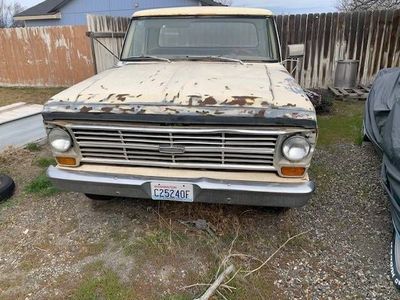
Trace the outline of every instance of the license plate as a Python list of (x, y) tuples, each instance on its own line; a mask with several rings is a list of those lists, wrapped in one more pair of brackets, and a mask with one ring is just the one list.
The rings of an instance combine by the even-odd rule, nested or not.
[(192, 202), (194, 201), (193, 194), (193, 185), (191, 184), (166, 183), (161, 183), (153, 182), (151, 184), (151, 196), (153, 200), (169, 201)]

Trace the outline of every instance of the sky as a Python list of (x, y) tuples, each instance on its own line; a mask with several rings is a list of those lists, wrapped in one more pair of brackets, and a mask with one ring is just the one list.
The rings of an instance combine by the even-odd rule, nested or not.
[[(233, 0), (233, 6), (253, 7), (266, 8), (270, 9), (276, 14), (301, 13), (324, 12), (334, 11), (335, 9), (336, 0)], [(43, 0), (16, 0), (20, 3), (27, 8), (41, 2)]]

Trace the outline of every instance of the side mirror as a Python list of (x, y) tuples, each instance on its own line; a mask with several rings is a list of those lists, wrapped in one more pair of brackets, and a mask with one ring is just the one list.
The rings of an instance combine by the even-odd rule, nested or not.
[(303, 44), (291, 44), (293, 45), (288, 45), (288, 49), (287, 53), (288, 53), (287, 57), (290, 58), (299, 58), (304, 56), (305, 54), (305, 45)]

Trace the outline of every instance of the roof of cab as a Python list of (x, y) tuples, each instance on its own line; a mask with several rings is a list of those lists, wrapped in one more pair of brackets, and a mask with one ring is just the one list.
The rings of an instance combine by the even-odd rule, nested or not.
[(272, 16), (273, 14), (270, 10), (255, 8), (232, 7), (200, 6), (194, 7), (186, 7), (166, 8), (156, 9), (142, 10), (134, 13), (132, 17), (169, 16), (192, 16), (215, 15), (217, 16), (224, 15), (253, 16)]

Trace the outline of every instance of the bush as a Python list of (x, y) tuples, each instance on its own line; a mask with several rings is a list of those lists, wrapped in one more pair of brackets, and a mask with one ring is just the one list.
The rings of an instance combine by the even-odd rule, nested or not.
[(306, 93), (316, 110), (317, 114), (326, 114), (330, 113), (333, 105), (333, 97), (329, 92), (328, 90), (305, 90)]

